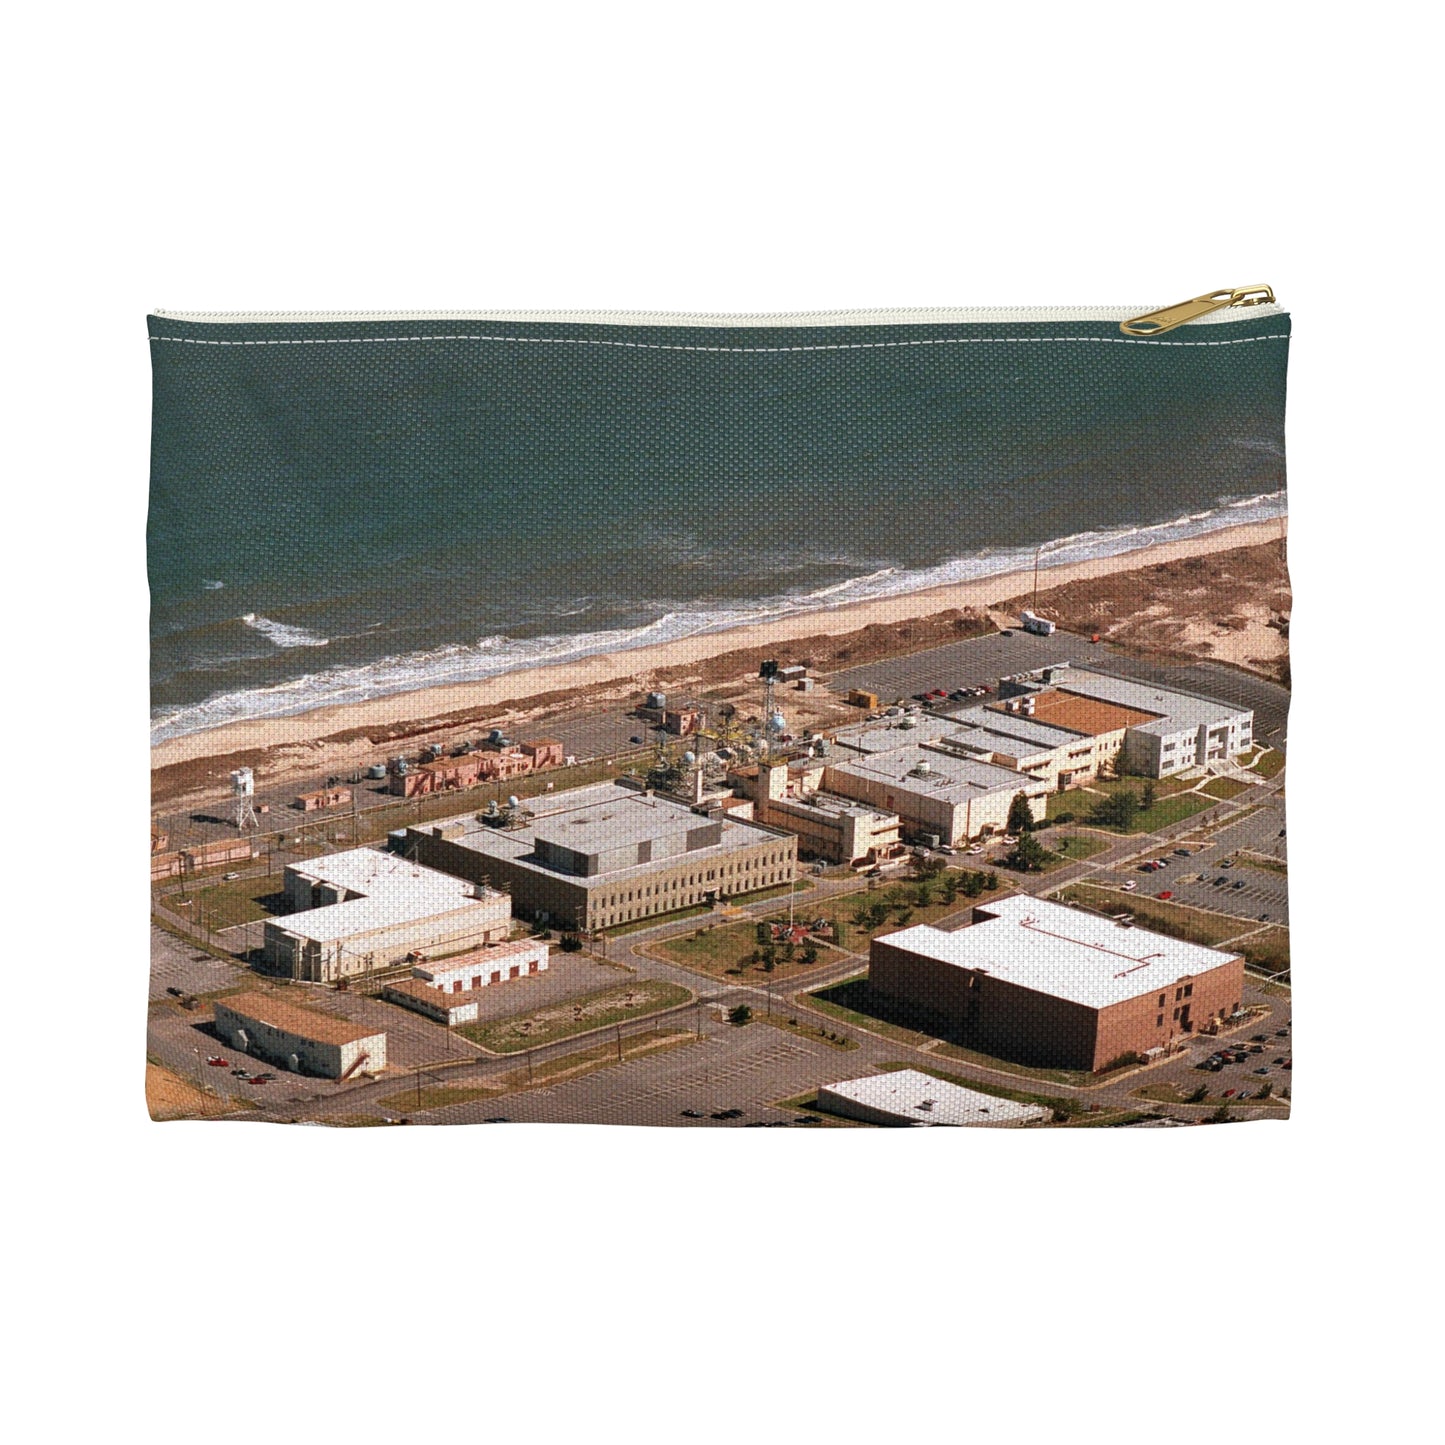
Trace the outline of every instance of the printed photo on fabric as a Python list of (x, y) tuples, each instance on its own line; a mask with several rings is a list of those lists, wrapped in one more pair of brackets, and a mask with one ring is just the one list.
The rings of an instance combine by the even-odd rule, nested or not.
[(1249, 287), (1168, 308), (1035, 308), (730, 316), (603, 313), (154, 314), (147, 318), (155, 388), (147, 567), (151, 591), (151, 954), (145, 1091), (153, 1119), (374, 1126), (553, 1122), (677, 1127), (1183, 1127), (1287, 1119), (1293, 1078), (1285, 772), (1290, 675), (1284, 429), (1289, 317), (1265, 287)]

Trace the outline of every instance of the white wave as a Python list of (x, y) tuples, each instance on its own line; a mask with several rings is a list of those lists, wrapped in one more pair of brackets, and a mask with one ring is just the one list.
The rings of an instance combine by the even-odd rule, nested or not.
[(225, 586), (224, 581), (207, 579), (202, 579), (203, 588), (207, 590), (222, 590)]
[[(743, 605), (708, 606), (706, 600), (673, 604), (654, 619), (631, 627), (519, 639), (502, 634), (379, 659), (356, 666), (329, 668), (269, 686), (228, 692), (153, 718), (152, 743), (237, 721), (294, 715), (319, 707), (355, 702), (441, 684), (476, 682), (507, 673), (698, 636), (942, 586), (1031, 570), (1036, 554), (1052, 567), (1110, 556), (1284, 515), (1286, 494), (1282, 491), (1245, 498), (1220, 498), (1214, 508), (1159, 524), (1091, 530), (1030, 546), (988, 548), (924, 568), (883, 568), (812, 591), (766, 597)], [(327, 639), (250, 614), (244, 620), (284, 647), (325, 645)], [(280, 642), (271, 628), (292, 640)]]
[(243, 623), (266, 636), (276, 647), (284, 649), (299, 647), (318, 647), (327, 646), (331, 640), (303, 628), (278, 622), (254, 613), (246, 613), (240, 619)]

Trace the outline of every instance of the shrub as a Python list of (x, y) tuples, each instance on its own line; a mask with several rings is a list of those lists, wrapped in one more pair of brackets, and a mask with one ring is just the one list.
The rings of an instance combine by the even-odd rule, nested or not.
[(559, 948), (562, 952), (571, 953), (579, 951), (583, 948), (582, 940), (576, 934), (567, 934), (562, 936), (559, 942)]
[(1076, 815), (1070, 811), (1063, 811), (1057, 815), (1055, 822), (1060, 825), (1066, 825), (1075, 821)]
[(739, 1004), (732, 1008), (728, 1014), (729, 1021), (738, 1026), (746, 1025), (752, 1019), (752, 1010), (748, 1004)]

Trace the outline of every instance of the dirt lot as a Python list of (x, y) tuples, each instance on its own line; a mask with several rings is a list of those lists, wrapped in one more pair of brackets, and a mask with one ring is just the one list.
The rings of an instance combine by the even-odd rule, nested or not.
[(153, 1121), (163, 1121), (185, 1118), (212, 1117), (234, 1111), (237, 1106), (201, 1090), (169, 1070), (148, 1062), (146, 1066), (145, 1089), (147, 1107)]

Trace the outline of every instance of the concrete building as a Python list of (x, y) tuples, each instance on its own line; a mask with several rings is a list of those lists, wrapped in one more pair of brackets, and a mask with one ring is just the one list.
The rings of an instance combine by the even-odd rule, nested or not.
[(799, 855), (837, 863), (875, 862), (892, 856), (901, 849), (899, 815), (821, 789), (826, 766), (825, 759), (812, 757), (787, 762), (767, 762), (740, 767), (728, 773), (728, 782), (753, 804), (752, 817), (758, 822), (785, 830), (797, 836)]
[(717, 809), (696, 810), (686, 803), (619, 782), (599, 784), (527, 801), (529, 811), (502, 827), (469, 816), (432, 827), (407, 829), (403, 846), (422, 863), (468, 881), (508, 889), (517, 914), (565, 929), (598, 930), (790, 882), (795, 878), (797, 839), (783, 831), (733, 817)]
[(1045, 815), (1049, 783), (939, 746), (938, 741), (909, 741), (884, 750), (881, 739), (917, 738), (916, 731), (878, 728), (856, 738), (853, 757), (831, 756), (822, 778), (827, 791), (897, 815), (908, 836), (936, 836), (943, 845), (956, 845), (985, 834), (1004, 833), (1013, 798), (1023, 792), (1036, 821)]
[(385, 985), (381, 991), (381, 999), (409, 1009), (447, 1027), (474, 1021), (478, 1018), (481, 995), (480, 990), (467, 990), (460, 992), (443, 991), (417, 977)]
[(924, 924), (873, 939), (870, 949), (869, 992), (876, 1000), (985, 1052), (1039, 1066), (1097, 1071), (1130, 1051), (1148, 1057), (1201, 1030), (1209, 1030), (1239, 1011), (1243, 984), (1243, 958), (1026, 895), (1016, 895), (974, 908), (971, 926), (951, 933)]
[(214, 1007), (215, 1028), (233, 1049), (293, 1072), (332, 1079), (345, 1079), (360, 1070), (374, 1074), (386, 1067), (386, 1032), (277, 999), (261, 992), (249, 992), (216, 1000)]
[(422, 866), (409, 858), (360, 847), (286, 867), (285, 890), (293, 912), (265, 922), (264, 954), (269, 967), (297, 980), (329, 983), (393, 966), (414, 952), (451, 951), (507, 939), (511, 924), (511, 903), (505, 894)]
[(1161, 778), (1190, 768), (1222, 763), (1253, 747), (1253, 712), (1228, 703), (1075, 667), (1066, 665), (1045, 669), (1037, 680), (1014, 681), (1007, 686), (1015, 698), (1001, 697), (1001, 705), (1032, 698), (1032, 716), (1039, 721), (1083, 731), (1097, 737), (1117, 731), (1120, 735), (1118, 762), (1119, 770), (1140, 776)]
[(972, 1090), (914, 1070), (900, 1070), (843, 1081), (818, 1088), (817, 1108), (836, 1115), (876, 1125), (896, 1127), (950, 1126), (1015, 1127), (1048, 1121), (1051, 1111), (1036, 1105), (1019, 1103)]
[(479, 991), (489, 985), (540, 973), (548, 968), (550, 945), (545, 940), (521, 939), (510, 942), (503, 942), (443, 959), (422, 961), (413, 966), (413, 977), (436, 989), (452, 992)]

